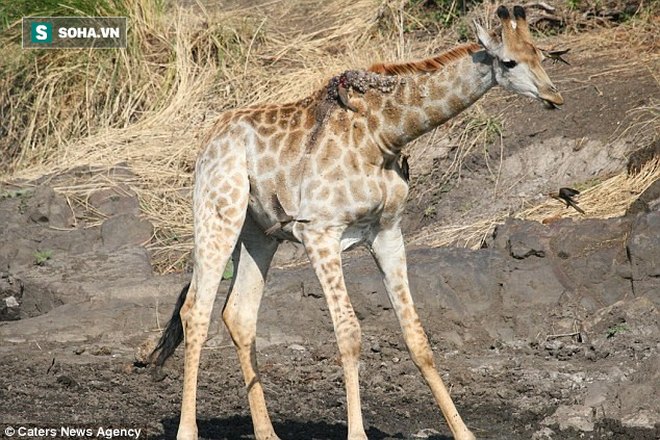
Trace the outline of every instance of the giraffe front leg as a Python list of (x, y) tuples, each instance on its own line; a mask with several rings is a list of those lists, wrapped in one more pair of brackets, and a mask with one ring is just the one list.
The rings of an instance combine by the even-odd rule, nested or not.
[(336, 231), (311, 232), (307, 231), (303, 234), (303, 243), (311, 263), (321, 284), (331, 315), (343, 368), (347, 399), (348, 433), (348, 440), (366, 440), (367, 436), (364, 430), (361, 409), (358, 373), (358, 364), (361, 347), (361, 330), (346, 289), (341, 264), (341, 253), (340, 242), (341, 232)]
[(371, 250), (382, 275), (386, 290), (403, 332), (404, 338), (412, 359), (421, 372), (445, 418), (453, 435), (456, 440), (475, 440), (475, 437), (466, 426), (460, 416), (440, 376), (435, 368), (432, 352), (425, 332), (422, 326), (411, 296), (408, 281), (405, 250), (402, 233), (398, 227), (380, 231), (371, 244)]
[(258, 311), (262, 296), (267, 272), (274, 254), (278, 246), (277, 242), (259, 229), (248, 215), (233, 257), (235, 273), (222, 315), (236, 347), (248, 393), (248, 397), (256, 440), (278, 440), (269, 417), (265, 402), (260, 375), (257, 364), (255, 341), (256, 337)]

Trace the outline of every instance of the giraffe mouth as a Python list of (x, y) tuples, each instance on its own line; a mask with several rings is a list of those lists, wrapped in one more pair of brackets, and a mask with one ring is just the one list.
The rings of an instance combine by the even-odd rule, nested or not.
[(545, 99), (541, 98), (541, 101), (546, 109), (553, 110), (560, 110), (560, 106), (564, 103), (556, 103), (547, 99)]
[(558, 93), (553, 86), (550, 93), (541, 93), (539, 97), (545, 108), (553, 110), (555, 109), (559, 109), (564, 103), (562, 96)]

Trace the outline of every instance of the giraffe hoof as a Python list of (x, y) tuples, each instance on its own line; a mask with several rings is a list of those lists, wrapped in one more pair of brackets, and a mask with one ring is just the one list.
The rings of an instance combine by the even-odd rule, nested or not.
[(180, 427), (177, 433), (177, 440), (198, 440), (198, 433), (196, 428), (192, 430), (188, 429), (183, 429)]
[(264, 436), (255, 435), (256, 439), (259, 440), (282, 440), (274, 433)]
[(466, 434), (459, 437), (456, 437), (456, 440), (477, 440), (475, 435), (470, 431), (469, 432), (468, 430)]

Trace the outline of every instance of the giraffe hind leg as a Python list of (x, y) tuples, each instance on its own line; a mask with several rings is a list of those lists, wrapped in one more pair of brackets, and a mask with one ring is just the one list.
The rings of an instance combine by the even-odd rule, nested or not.
[(245, 380), (256, 440), (278, 440), (269, 417), (265, 402), (260, 375), (257, 364), (256, 345), (257, 316), (262, 297), (267, 272), (274, 254), (278, 246), (278, 242), (264, 233), (248, 215), (233, 256), (234, 266), (234, 278), (223, 311), (223, 317), (235, 345)]
[(196, 179), (193, 197), (194, 235), (195, 246), (194, 255), (195, 262), (191, 284), (180, 311), (180, 316), (184, 333), (185, 353), (183, 387), (180, 422), (177, 436), (179, 440), (197, 440), (196, 407), (197, 380), (201, 350), (206, 339), (213, 305), (224, 269), (236, 245), (246, 217), (249, 193), (249, 186), (245, 158), (241, 155), (228, 155), (220, 160), (214, 160), (212, 155), (203, 154), (198, 161), (196, 172)]

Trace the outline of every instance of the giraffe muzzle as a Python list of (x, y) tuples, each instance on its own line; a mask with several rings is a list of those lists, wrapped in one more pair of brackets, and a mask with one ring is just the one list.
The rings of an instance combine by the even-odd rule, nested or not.
[(548, 109), (557, 109), (564, 104), (563, 99), (561, 95), (553, 85), (549, 90), (545, 92), (540, 95), (540, 99), (544, 105)]

